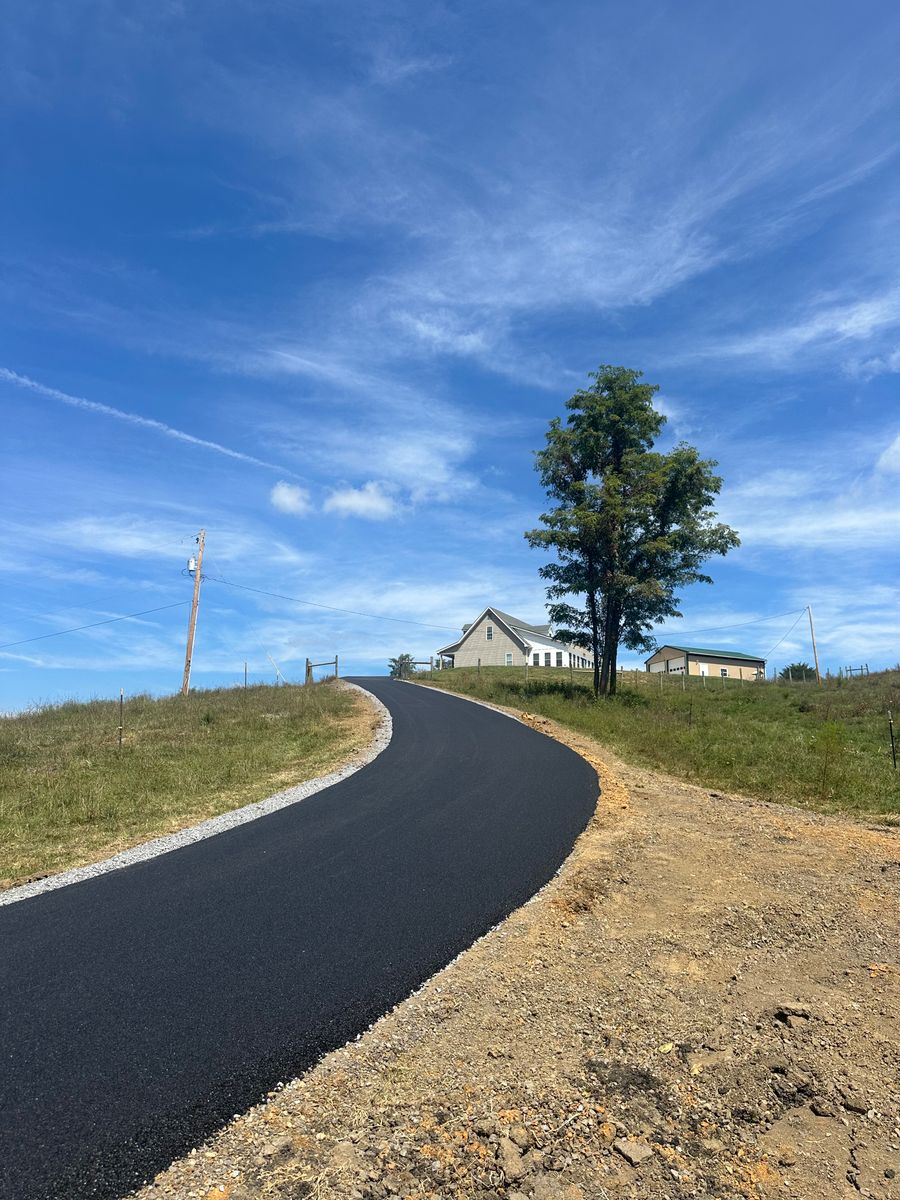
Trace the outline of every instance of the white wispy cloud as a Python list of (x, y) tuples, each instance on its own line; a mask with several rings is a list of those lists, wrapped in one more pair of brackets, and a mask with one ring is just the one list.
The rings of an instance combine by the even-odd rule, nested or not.
[[(92, 570), (124, 559), (146, 563), (146, 578), (130, 576), (129, 583), (139, 587), (153, 581), (160, 586), (181, 581), (177, 563), (183, 563), (193, 551), (196, 535), (183, 523), (175, 523), (149, 508), (144, 512), (124, 511), (114, 516), (85, 515), (63, 519), (7, 525), (7, 541), (12, 550), (18, 546), (20, 559), (38, 549), (42, 561), (56, 572)], [(315, 556), (257, 526), (214, 514), (207, 528), (205, 572), (216, 575), (218, 565), (241, 569), (255, 579), (258, 562), (265, 561), (284, 573), (305, 573)], [(118, 568), (114, 566), (96, 578), (115, 579)]]
[(277, 510), (291, 515), (300, 516), (308, 515), (312, 508), (309, 490), (280, 480), (270, 491), (270, 502)]
[(383, 485), (375, 481), (369, 481), (357, 488), (349, 487), (335, 490), (329, 495), (324, 504), (324, 510), (342, 516), (350, 516), (379, 521), (388, 519), (396, 515), (399, 510), (395, 498), (386, 492)]
[(390, 87), (404, 83), (421, 75), (428, 74), (444, 69), (450, 65), (453, 60), (450, 56), (434, 54), (408, 56), (391, 50), (386, 47), (381, 47), (374, 53), (371, 69), (371, 78), (375, 83)]
[[(867, 342), (885, 332), (900, 329), (900, 287), (890, 287), (867, 297), (843, 300), (824, 300), (816, 297), (799, 311), (779, 322), (732, 336), (720, 336), (680, 354), (683, 359), (744, 359), (756, 364), (763, 360), (768, 366), (794, 366), (805, 356), (846, 352), (846, 347)], [(879, 359), (870, 359), (861, 365), (869, 374), (878, 373)]]
[(17, 387), (52, 399), (72, 408), (115, 419), (201, 449), (211, 451), (247, 464), (291, 475), (296, 474), (287, 468), (258, 458), (245, 452), (236, 450), (217, 442), (201, 438), (157, 420), (121, 410), (105, 404), (78, 397), (48, 386), (4, 367), (0, 367), (0, 379)]
[[(741, 557), (775, 549), (788, 554), (869, 552), (896, 546), (900, 533), (900, 499), (879, 470), (880, 464), (863, 458), (869, 442), (863, 438), (857, 447), (845, 440), (841, 447), (825, 446), (818, 455), (809, 455), (802, 466), (764, 470), (738, 484), (725, 488), (719, 508), (722, 518), (737, 528), (742, 538)], [(890, 454), (892, 446), (882, 456)]]
[[(331, 238), (376, 228), (396, 237), (390, 266), (353, 285), (355, 321), (402, 354), (466, 356), (493, 370), (546, 381), (550, 374), (540, 362), (530, 363), (522, 325), (533, 315), (572, 309), (611, 312), (648, 304), (718, 266), (743, 260), (790, 238), (840, 193), (868, 181), (891, 160), (894, 150), (866, 132), (889, 99), (847, 75), (837, 75), (813, 96), (788, 87), (783, 109), (750, 107), (721, 138), (721, 108), (699, 84), (641, 130), (641, 154), (635, 154), (627, 123), (586, 122), (583, 134), (572, 126), (573, 68), (593, 53), (577, 42), (576, 20), (566, 37), (565, 70), (548, 56), (508, 114), (529, 124), (529, 153), (514, 139), (494, 139), (483, 129), (462, 149), (446, 140), (446, 113), (434, 123), (390, 120), (367, 85), (354, 81), (321, 92), (275, 71), (218, 76), (222, 102), (204, 117), (249, 137), (263, 137), (287, 166), (271, 230), (326, 231)], [(384, 53), (383, 80), (411, 79), (435, 68), (433, 55)], [(735, 46), (712, 68), (705, 56), (697, 79), (713, 73), (726, 95), (742, 86), (741, 48)], [(867, 320), (862, 304), (858, 313), (834, 314), (851, 337), (854, 319)], [(828, 332), (797, 327), (792, 340), (805, 344)], [(656, 45), (662, 77), (667, 79), (669, 46)], [(303, 187), (290, 183), (290, 164), (296, 165)], [(777, 332), (760, 331), (759, 343), (773, 343)], [(754, 353), (735, 344), (731, 353)]]
[(900, 474), (900, 434), (898, 434), (882, 452), (877, 461), (877, 469), (882, 472)]

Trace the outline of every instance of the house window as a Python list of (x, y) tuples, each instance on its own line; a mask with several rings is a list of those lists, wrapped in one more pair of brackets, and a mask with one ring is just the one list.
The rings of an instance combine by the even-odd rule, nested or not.
[(540, 665), (540, 653), (536, 651), (533, 655), (533, 665), (536, 667)]
[(513, 666), (513, 656), (511, 652), (507, 652), (505, 655), (505, 666)]
[(493, 640), (493, 626), (489, 624), (486, 628), (486, 640)]
[(544, 665), (548, 668), (551, 664), (551, 652), (545, 652), (544, 659)]
[(563, 652), (556, 652), (556, 667), (563, 667)]

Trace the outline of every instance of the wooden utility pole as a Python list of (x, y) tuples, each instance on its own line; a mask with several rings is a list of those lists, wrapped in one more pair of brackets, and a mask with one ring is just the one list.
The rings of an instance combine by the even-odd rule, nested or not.
[(821, 679), (817, 649), (811, 606), (807, 606), (811, 636), (817, 685), (821, 686)]
[(188, 695), (190, 688), (190, 681), (191, 667), (202, 576), (202, 562), (205, 540), (205, 530), (201, 529), (197, 539), (197, 553), (194, 574), (194, 586), (193, 597), (189, 622), (182, 690), (182, 695)]

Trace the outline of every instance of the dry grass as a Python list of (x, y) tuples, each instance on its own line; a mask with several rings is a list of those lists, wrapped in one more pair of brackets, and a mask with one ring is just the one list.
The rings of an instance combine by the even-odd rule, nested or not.
[(63, 703), (0, 719), (0, 887), (99, 859), (154, 836), (169, 833), (330, 771), (370, 742), (376, 720), (373, 709), (359, 694), (321, 682), (310, 687), (270, 686), (193, 692), (189, 697), (128, 697), (125, 706), (125, 730), (122, 749), (118, 750), (118, 702)]

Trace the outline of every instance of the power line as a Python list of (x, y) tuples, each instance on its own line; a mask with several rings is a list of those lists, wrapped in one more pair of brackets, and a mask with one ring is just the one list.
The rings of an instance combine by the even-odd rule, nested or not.
[(270, 597), (293, 602), (335, 612), (358, 616), (370, 619), (411, 625), (448, 632), (456, 632), (455, 628), (440, 626), (403, 618), (395, 618), (328, 605), (232, 582), (218, 576), (207, 576), (211, 581), (218, 582), (230, 587)]
[(114, 617), (80, 626), (49, 633), (0, 645), (1, 650), (71, 633), (77, 632), (120, 621), (139, 617), (185, 605), (190, 604), (191, 600), (185, 600), (139, 612)]
[(768, 660), (776, 648), (788, 637), (807, 611), (805, 608), (804, 608), (788, 630), (770, 650), (764, 657)]
[[(728, 625), (713, 627), (707, 627), (700, 629), (689, 631), (677, 630), (676, 632), (682, 636), (690, 636), (699, 633), (727, 630), (744, 627), (752, 624), (770, 621), (784, 617), (792, 616), (798, 610), (792, 610), (786, 613), (753, 619), (748, 621)], [(805, 608), (799, 611), (801, 616), (806, 610)]]

